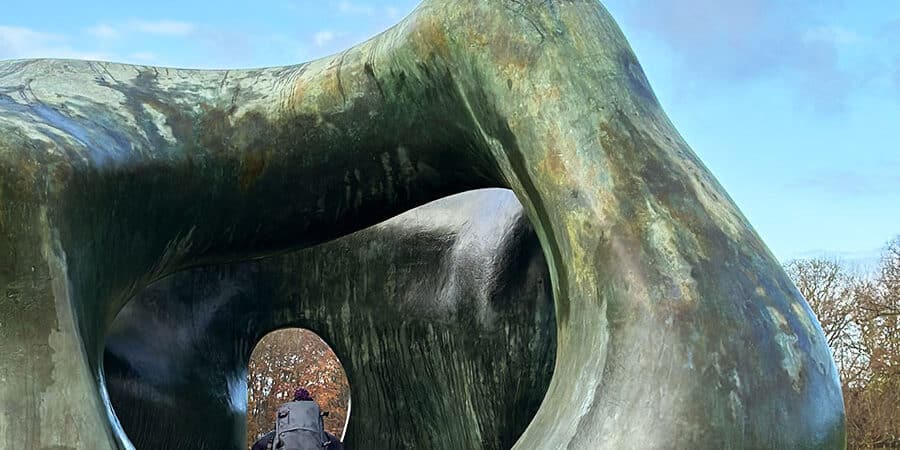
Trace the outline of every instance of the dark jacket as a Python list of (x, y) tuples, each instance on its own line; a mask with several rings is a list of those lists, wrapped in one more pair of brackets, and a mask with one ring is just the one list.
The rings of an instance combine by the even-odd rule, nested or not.
[(264, 435), (257, 440), (252, 447), (252, 450), (266, 450), (269, 442), (274, 439), (275, 435), (275, 431), (274, 430)]

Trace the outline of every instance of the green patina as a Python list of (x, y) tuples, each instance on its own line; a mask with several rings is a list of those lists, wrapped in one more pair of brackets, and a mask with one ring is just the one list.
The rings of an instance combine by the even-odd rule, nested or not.
[[(194, 71), (89, 62), (44, 60), (0, 62), (0, 359), (0, 446), (13, 448), (14, 430), (25, 430), (33, 448), (123, 448), (129, 445), (99, 400), (102, 341), (119, 309), (149, 282), (181, 269), (270, 255), (329, 241), (437, 198), (480, 187), (509, 187), (520, 198), (549, 261), (558, 318), (557, 360), (546, 398), (515, 448), (842, 448), (845, 418), (835, 369), (818, 324), (776, 261), (718, 183), (687, 146), (662, 112), (629, 46), (608, 13), (596, 1), (426, 1), (396, 27), (340, 54), (298, 66), (238, 71)], [(382, 330), (409, 334), (402, 340), (379, 337), (385, 345), (420, 345), (451, 360), (473, 343), (423, 328), (410, 329)], [(466, 368), (435, 365), (422, 370), (448, 380), (465, 379)], [(460, 449), (490, 437), (481, 429), (460, 443)], [(441, 422), (421, 423), (427, 434), (442, 436)], [(57, 373), (74, 372), (62, 387)], [(369, 397), (384, 386), (373, 382)]]

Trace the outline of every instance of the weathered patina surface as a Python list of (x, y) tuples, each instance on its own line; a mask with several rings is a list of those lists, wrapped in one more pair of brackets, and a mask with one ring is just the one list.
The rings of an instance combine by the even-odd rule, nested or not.
[(544, 401), (514, 448), (841, 448), (844, 444), (843, 407), (835, 368), (815, 317), (762, 241), (664, 115), (619, 28), (596, 1), (425, 0), (412, 14), (387, 32), (337, 55), (297, 66), (242, 71), (194, 71), (76, 61), (45, 60), (0, 62), (0, 366), (0, 446), (15, 448), (23, 435), (31, 448), (130, 448), (107, 401), (102, 368), (103, 338), (126, 301), (155, 279), (191, 266), (245, 259), (328, 241), (448, 194), (489, 186), (508, 187), (517, 195), (540, 240), (552, 281), (558, 340), (554, 373)]
[(127, 304), (114, 323), (106, 345), (105, 372), (110, 398), (126, 433), (138, 449), (243, 449), (245, 445), (247, 363), (255, 344), (269, 331), (290, 326), (309, 328), (328, 341), (343, 358), (352, 390), (352, 416), (345, 441), (347, 448), (410, 448), (511, 449), (539, 407), (552, 373), (556, 345), (553, 306), (549, 276), (539, 242), (513, 193), (502, 190), (485, 190), (453, 196), (403, 214), (377, 226), (313, 248), (261, 260), (205, 267), (177, 273), (152, 285)]

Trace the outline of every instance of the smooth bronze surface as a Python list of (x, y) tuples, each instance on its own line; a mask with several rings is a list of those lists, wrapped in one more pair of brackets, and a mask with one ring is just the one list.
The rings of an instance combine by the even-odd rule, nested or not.
[[(79, 61), (40, 60), (0, 62), (0, 447), (103, 449), (132, 447), (109, 404), (102, 363), (105, 338), (126, 302), (153, 281), (189, 267), (256, 258), (329, 241), (446, 195), (484, 187), (507, 187), (516, 194), (541, 244), (552, 283), (557, 335), (555, 367), (545, 398), (514, 449), (672, 448), (843, 448), (844, 413), (837, 373), (817, 321), (770, 251), (666, 118), (620, 30), (599, 3), (586, 0), (425, 0), (411, 15), (385, 33), (341, 53), (302, 65), (254, 70), (198, 71)], [(420, 432), (440, 435), (445, 422), (435, 420)], [(427, 372), (437, 380), (453, 371), (438, 364)], [(455, 448), (481, 448), (481, 442), (467, 439)], [(350, 374), (354, 359), (338, 352)], [(345, 336), (327, 337), (337, 350)], [(411, 352), (413, 348), (382, 348), (384, 352)], [(388, 381), (390, 373), (367, 374)], [(428, 342), (427, 334), (408, 342)]]

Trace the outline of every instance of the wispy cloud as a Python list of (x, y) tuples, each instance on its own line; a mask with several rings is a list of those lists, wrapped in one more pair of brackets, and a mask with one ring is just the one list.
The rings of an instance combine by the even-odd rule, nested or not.
[(197, 27), (193, 23), (170, 20), (159, 20), (155, 21), (139, 20), (135, 20), (130, 22), (130, 27), (137, 31), (145, 33), (167, 36), (185, 36), (190, 34), (195, 31)]
[(54, 34), (41, 32), (27, 28), (21, 27), (0, 26), (0, 52), (7, 54), (15, 54), (19, 53), (21, 49), (39, 47), (50, 45), (55, 45), (65, 40), (62, 36)]
[(356, 14), (371, 15), (375, 13), (375, 8), (370, 5), (362, 4), (348, 1), (344, 0), (337, 3), (337, 8), (341, 13), (352, 14)]
[(0, 59), (33, 58), (67, 58), (97, 60), (113, 59), (108, 54), (97, 52), (78, 51), (70, 45), (68, 37), (63, 35), (45, 32), (23, 27), (4, 26), (0, 25)]
[(334, 40), (336, 36), (335, 32), (328, 30), (321, 30), (323, 31), (316, 32), (313, 36), (313, 40), (314, 44), (318, 47), (322, 47), (326, 45), (330, 42)]
[(207, 61), (200, 65), (204, 68), (220, 68), (233, 67), (245, 64), (239, 62), (252, 60), (257, 49), (265, 44), (272, 45), (265, 41), (266, 36), (256, 35), (231, 29), (206, 27), (192, 35), (209, 50)]
[(116, 24), (102, 23), (95, 25), (84, 30), (90, 35), (97, 38), (107, 40), (119, 38), (129, 34), (139, 33), (163, 36), (178, 37), (184, 37), (195, 33), (199, 27), (193, 23), (181, 21), (169, 20), (150, 20), (134, 19)]
[(819, 192), (833, 198), (869, 198), (881, 196), (900, 196), (900, 162), (885, 162), (878, 167), (861, 167), (853, 169), (830, 169), (814, 171), (809, 173), (793, 182), (789, 183), (787, 187), (796, 187)]
[(839, 45), (849, 45), (861, 43), (864, 38), (854, 31), (838, 26), (823, 26), (821, 27), (814, 27), (806, 30), (803, 36), (804, 42), (824, 42)]
[(101, 39), (113, 39), (119, 36), (118, 30), (114, 27), (110, 25), (106, 24), (98, 24), (98, 25), (91, 27), (86, 30), (88, 34)]
[(380, 20), (395, 21), (401, 17), (401, 12), (399, 8), (393, 5), (374, 6), (364, 3), (352, 2), (347, 0), (343, 0), (333, 4), (339, 13), (346, 15), (360, 15), (373, 17)]
[(629, 29), (649, 37), (669, 49), (680, 67), (689, 68), (694, 77), (701, 77), (702, 81), (695, 80), (696, 86), (708, 87), (711, 82), (722, 82), (729, 85), (766, 79), (789, 83), (801, 102), (825, 110), (843, 110), (847, 95), (855, 85), (857, 74), (841, 66), (839, 46), (861, 42), (862, 37), (839, 24), (821, 27), (819, 14), (822, 2), (786, 2), (779, 0), (658, 0), (651, 7), (635, 0), (610, 0), (622, 6), (622, 19)]
[(137, 52), (129, 54), (130, 59), (142, 62), (153, 62), (157, 60), (157, 56), (151, 52)]

